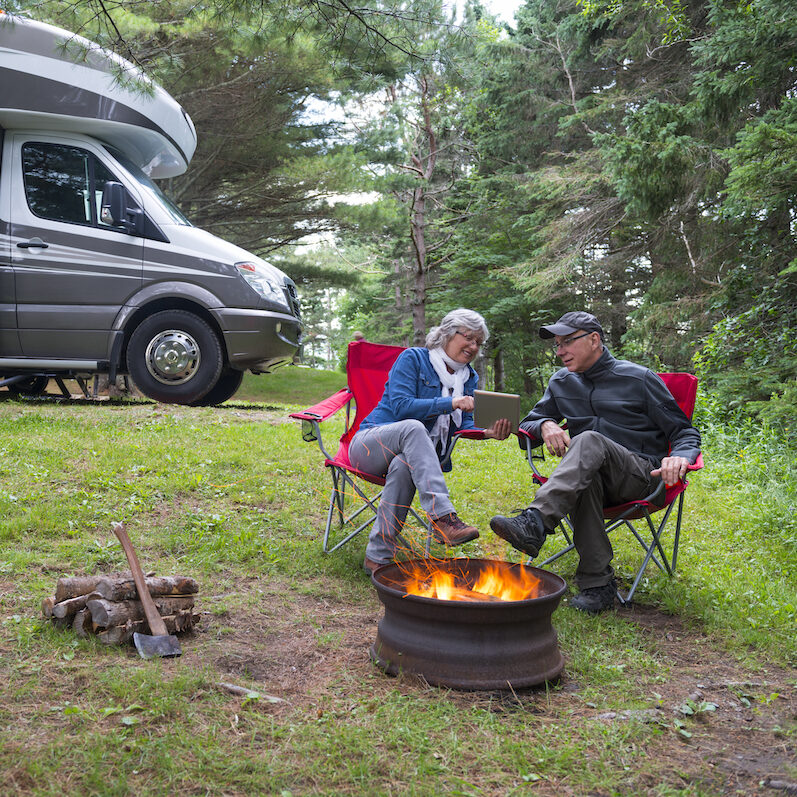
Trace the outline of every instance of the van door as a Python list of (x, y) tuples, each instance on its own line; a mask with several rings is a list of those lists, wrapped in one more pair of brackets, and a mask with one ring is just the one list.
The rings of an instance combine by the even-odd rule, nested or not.
[[(125, 182), (114, 170), (114, 162), (101, 146), (89, 140), (15, 133), (13, 139), (10, 247), (15, 283), (19, 337), (23, 356), (39, 358), (108, 359), (112, 323), (130, 296), (141, 286), (143, 265), (143, 239), (104, 221), (99, 202), (106, 181)], [(137, 195), (130, 191), (133, 200), (141, 207)]]
[(10, 209), (10, 173), (8, 167), (4, 168), (3, 151), (3, 132), (0, 128), (0, 357), (18, 356), (21, 352), (17, 330), (14, 278), (11, 262), (9, 229)]

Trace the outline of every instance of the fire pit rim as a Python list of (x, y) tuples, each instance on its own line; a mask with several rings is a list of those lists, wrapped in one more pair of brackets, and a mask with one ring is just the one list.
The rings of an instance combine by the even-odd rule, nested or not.
[[(555, 573), (535, 566), (498, 559), (488, 559), (481, 557), (449, 557), (451, 558), (427, 560), (423, 557), (385, 564), (372, 571), (371, 580), (374, 585), (398, 598), (409, 599), (413, 602), (450, 605), (467, 610), (498, 611), (510, 605), (519, 606), (532, 603), (536, 604), (550, 600), (559, 600), (567, 588), (567, 583), (562, 577)], [(541, 580), (559, 582), (558, 588), (539, 596), (517, 600), (499, 600), (492, 602), (454, 600), (410, 594), (394, 587), (382, 580), (377, 578), (377, 574), (381, 574), (392, 568), (402, 572), (401, 567), (408, 564), (427, 561), (489, 563), (498, 562), (516, 569), (527, 569), (543, 574)]]

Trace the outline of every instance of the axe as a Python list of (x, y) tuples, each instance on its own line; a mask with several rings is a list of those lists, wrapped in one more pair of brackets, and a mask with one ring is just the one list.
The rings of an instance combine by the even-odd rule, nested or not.
[(145, 582), (145, 577), (124, 526), (120, 523), (113, 523), (113, 530), (120, 542), (128, 560), (139, 597), (143, 606), (151, 635), (135, 632), (133, 637), (136, 648), (142, 658), (147, 659), (155, 657), (176, 657), (181, 655), (181, 648), (180, 643), (176, 636), (170, 635), (156, 607)]

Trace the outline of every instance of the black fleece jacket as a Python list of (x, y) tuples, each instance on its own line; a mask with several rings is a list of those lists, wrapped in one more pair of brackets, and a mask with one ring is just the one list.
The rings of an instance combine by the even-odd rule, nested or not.
[(631, 362), (615, 359), (605, 346), (600, 357), (585, 373), (575, 373), (563, 368), (552, 376), (542, 398), (522, 421), (519, 427), (541, 442), (540, 427), (545, 420), (552, 420), (558, 423), (566, 418), (570, 437), (588, 430), (599, 432), (619, 444), (651, 461), (657, 468), (665, 456), (683, 456), (693, 465), (700, 451), (701, 437), (676, 402), (660, 377), (649, 369)]

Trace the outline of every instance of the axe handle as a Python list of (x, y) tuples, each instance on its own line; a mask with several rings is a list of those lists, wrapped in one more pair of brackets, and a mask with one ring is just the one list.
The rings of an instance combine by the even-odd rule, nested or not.
[(127, 558), (139, 596), (145, 612), (146, 617), (151, 633), (155, 636), (168, 636), (169, 633), (162, 618), (157, 609), (146, 585), (145, 578), (137, 557), (123, 524), (117, 523), (113, 524), (113, 530), (120, 542)]

